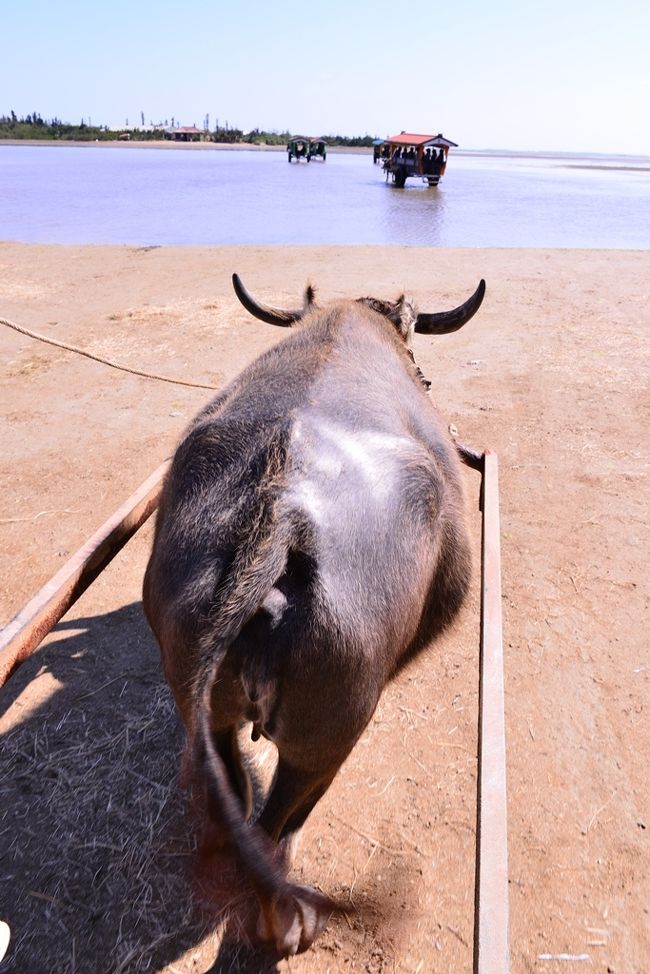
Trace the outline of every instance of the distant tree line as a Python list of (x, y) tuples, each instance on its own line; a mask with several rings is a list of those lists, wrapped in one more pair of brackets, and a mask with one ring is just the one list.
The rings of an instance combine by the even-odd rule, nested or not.
[[(144, 123), (145, 115), (141, 112), (141, 127), (129, 126), (128, 118), (123, 128), (112, 129), (104, 125), (93, 125), (91, 119), (83, 119), (77, 124), (63, 122), (56, 117), (49, 120), (44, 119), (36, 112), (19, 118), (13, 110), (7, 115), (0, 115), (0, 139), (33, 139), (75, 141), (114, 141), (128, 134), (131, 141), (143, 141), (162, 140), (169, 129), (178, 128), (180, 124), (174, 118), (156, 123), (151, 122), (147, 128)], [(247, 133), (239, 128), (217, 122), (214, 128), (209, 128), (209, 116), (205, 115), (203, 127), (204, 138), (220, 143), (230, 143), (278, 145), (285, 145), (293, 134), (305, 134), (322, 137), (331, 145), (358, 147), (371, 147), (373, 137), (369, 135), (349, 137), (336, 134), (324, 135), (320, 133), (292, 133), (288, 131), (268, 131), (256, 128)]]
[(12, 139), (75, 140), (84, 141), (109, 140), (117, 137), (117, 133), (113, 133), (105, 126), (93, 126), (90, 120), (86, 121), (82, 119), (78, 125), (63, 122), (56, 117), (46, 121), (37, 113), (29, 114), (23, 117), (17, 117), (13, 110), (8, 116), (0, 116), (0, 139)]

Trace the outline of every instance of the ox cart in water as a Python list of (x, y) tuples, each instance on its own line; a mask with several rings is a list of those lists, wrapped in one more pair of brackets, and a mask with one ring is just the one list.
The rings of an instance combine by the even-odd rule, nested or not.
[(309, 162), (313, 159), (320, 158), (323, 162), (326, 160), (327, 144), (322, 137), (311, 137), (295, 136), (289, 140), (287, 145), (288, 161), (290, 164), (294, 159), (297, 163), (302, 159)]
[(311, 160), (319, 158), (324, 162), (326, 161), (327, 148), (327, 144), (323, 138), (317, 137), (319, 138), (310, 138), (309, 143), (309, 152)]
[(302, 159), (308, 162), (310, 161), (310, 141), (308, 137), (297, 136), (289, 139), (287, 146), (288, 162), (291, 163), (294, 159), (297, 163)]
[(387, 182), (390, 177), (397, 188), (403, 188), (408, 177), (419, 177), (430, 186), (437, 186), (445, 172), (449, 148), (458, 146), (440, 133), (436, 135), (416, 134), (403, 132), (385, 140), (383, 151), (384, 158), (383, 167)]
[(383, 139), (376, 139), (372, 141), (373, 157), (373, 165), (383, 161), (385, 157), (385, 150), (386, 144)]

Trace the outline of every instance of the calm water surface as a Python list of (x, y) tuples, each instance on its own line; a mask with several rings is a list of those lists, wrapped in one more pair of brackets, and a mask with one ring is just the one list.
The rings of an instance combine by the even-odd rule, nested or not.
[(430, 189), (417, 180), (409, 180), (403, 191), (386, 184), (381, 170), (368, 155), (330, 153), (326, 162), (288, 164), (284, 152), (185, 150), (53, 146), (0, 146), (0, 240), (70, 244), (111, 243), (136, 245), (211, 244), (394, 244), (420, 246), (650, 248), (650, 158), (452, 154), (445, 178), (437, 189)]

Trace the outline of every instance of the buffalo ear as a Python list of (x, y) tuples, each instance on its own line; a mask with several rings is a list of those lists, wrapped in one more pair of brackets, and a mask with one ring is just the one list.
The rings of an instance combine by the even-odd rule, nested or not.
[(308, 284), (305, 289), (303, 300), (303, 313), (315, 306), (316, 289), (310, 284)]
[(419, 313), (415, 323), (415, 332), (430, 334), (445, 334), (453, 332), (461, 328), (478, 310), (483, 300), (486, 288), (485, 280), (481, 279), (480, 283), (472, 296), (464, 303), (451, 311), (427, 314)]
[(416, 320), (416, 315), (413, 302), (409, 295), (402, 294), (395, 303), (395, 310), (391, 317), (397, 327), (402, 338), (408, 343), (412, 336)]

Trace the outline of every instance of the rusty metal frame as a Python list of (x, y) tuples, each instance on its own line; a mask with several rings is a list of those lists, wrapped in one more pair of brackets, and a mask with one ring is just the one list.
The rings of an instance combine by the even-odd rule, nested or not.
[[(474, 947), (474, 974), (509, 974), (509, 931), (505, 741), (498, 468), (497, 455), (489, 450), (481, 454), (458, 441), (456, 445), (462, 462), (482, 473), (481, 505), (482, 519), (481, 631), (480, 659), (476, 863)], [(0, 633), (0, 688), (17, 667), (33, 653), (45, 636), (153, 512), (157, 506), (164, 476), (169, 464), (165, 461), (37, 594)]]

